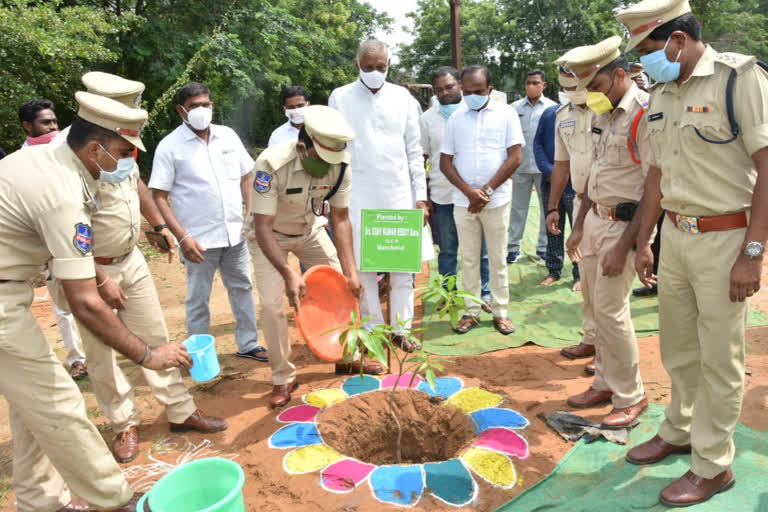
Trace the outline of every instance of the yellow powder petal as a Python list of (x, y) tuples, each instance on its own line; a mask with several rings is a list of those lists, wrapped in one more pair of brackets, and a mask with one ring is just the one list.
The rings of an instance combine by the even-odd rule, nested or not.
[(345, 392), (339, 389), (319, 389), (321, 390), (314, 391), (308, 394), (304, 397), (304, 401), (309, 404), (317, 407), (324, 408), (341, 402), (346, 400), (347, 396)]
[(505, 456), (495, 452), (473, 447), (468, 450), (461, 458), (479, 475), (490, 483), (497, 486), (507, 488), (513, 487), (516, 483), (517, 479), (515, 468), (509, 459)]
[(343, 456), (328, 446), (323, 444), (316, 444), (299, 448), (287, 454), (284, 459), (284, 467), (287, 472), (293, 474), (299, 474), (310, 473), (324, 468), (345, 458)]
[(479, 388), (468, 388), (457, 393), (450, 397), (446, 402), (461, 409), (465, 414), (469, 414), (478, 410), (497, 406), (504, 400), (500, 395), (483, 390)]

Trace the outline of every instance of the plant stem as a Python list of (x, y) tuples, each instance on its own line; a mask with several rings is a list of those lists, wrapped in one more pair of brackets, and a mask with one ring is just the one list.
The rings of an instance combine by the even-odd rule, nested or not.
[(394, 411), (394, 400), (395, 394), (403, 374), (405, 357), (401, 358), (395, 356), (398, 362), (399, 370), (398, 377), (393, 387), (390, 397), (389, 405), (390, 413), (396, 424), (398, 432), (396, 443), (396, 461), (398, 465), (402, 463), (401, 447), (402, 433), (402, 426), (397, 416)]

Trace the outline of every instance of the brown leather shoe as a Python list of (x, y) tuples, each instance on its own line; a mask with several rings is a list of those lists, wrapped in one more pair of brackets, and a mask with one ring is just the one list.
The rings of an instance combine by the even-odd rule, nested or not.
[(645, 395), (638, 403), (632, 406), (621, 409), (614, 408), (603, 420), (601, 426), (605, 428), (623, 428), (631, 425), (637, 418), (648, 406), (648, 400)]
[[(349, 374), (360, 374), (360, 359), (351, 363), (336, 363), (335, 368), (335, 373), (340, 375)], [(363, 373), (370, 375), (378, 375), (383, 372), (383, 368), (380, 364), (373, 362), (365, 361), (363, 364)]]
[(585, 372), (589, 375), (595, 375), (596, 371), (595, 366), (595, 361), (593, 358), (593, 360), (586, 364), (584, 368)]
[(591, 357), (595, 354), (595, 350), (594, 345), (586, 344), (582, 342), (578, 345), (574, 347), (569, 347), (562, 349), (560, 354), (571, 359), (575, 359)]
[(657, 434), (650, 440), (634, 447), (628, 451), (625, 457), (628, 462), (638, 465), (642, 465), (653, 464), (662, 460), (671, 454), (684, 453), (690, 453), (691, 449), (691, 444), (681, 445), (674, 445), (666, 442)]
[(202, 433), (213, 433), (225, 430), (228, 428), (227, 422), (220, 418), (212, 416), (205, 416), (201, 410), (197, 409), (193, 414), (188, 417), (186, 421), (180, 424), (170, 423), (170, 431), (175, 433), (191, 431), (196, 431)]
[(612, 396), (612, 391), (607, 391), (597, 390), (591, 387), (589, 389), (582, 393), (572, 396), (567, 399), (567, 404), (572, 407), (579, 408), (586, 408), (605, 403), (610, 401)]
[(299, 387), (295, 378), (292, 383), (273, 386), (272, 393), (269, 402), (270, 407), (274, 409), (281, 407), (290, 402), (291, 398), (291, 392), (296, 390)]
[(724, 492), (733, 487), (735, 481), (731, 468), (710, 479), (706, 479), (701, 477), (690, 471), (677, 480), (665, 487), (660, 494), (660, 501), (664, 504), (671, 507), (685, 507), (705, 502), (716, 494)]
[(133, 461), (138, 455), (139, 451), (138, 442), (139, 442), (138, 429), (136, 426), (132, 426), (128, 430), (124, 431), (117, 435), (112, 444), (113, 455), (118, 463), (125, 463)]

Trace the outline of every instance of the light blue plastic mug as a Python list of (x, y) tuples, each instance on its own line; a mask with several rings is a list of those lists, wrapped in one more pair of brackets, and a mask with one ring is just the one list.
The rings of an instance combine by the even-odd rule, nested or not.
[(193, 365), (189, 372), (195, 381), (204, 382), (211, 380), (218, 376), (220, 372), (220, 367), (216, 350), (214, 337), (210, 335), (193, 335), (183, 342), (186, 347), (193, 361)]

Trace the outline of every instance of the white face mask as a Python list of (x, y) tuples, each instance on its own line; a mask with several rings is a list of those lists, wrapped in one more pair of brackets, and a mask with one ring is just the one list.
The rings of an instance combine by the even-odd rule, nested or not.
[(365, 85), (371, 89), (377, 89), (381, 88), (384, 84), (387, 76), (387, 72), (383, 73), (377, 70), (366, 72), (360, 69), (359, 75), (360, 79)]
[(558, 94), (558, 99), (560, 104), (564, 105), (570, 102), (570, 98), (568, 94), (564, 91), (560, 91)]
[(306, 106), (302, 107), (291, 109), (285, 109), (285, 115), (293, 124), (300, 125), (304, 123), (304, 113), (306, 109)]
[(200, 131), (206, 130), (210, 125), (212, 118), (212, 108), (198, 107), (188, 111), (182, 106), (182, 110), (187, 114), (188, 118), (187, 122), (191, 125), (193, 129)]

